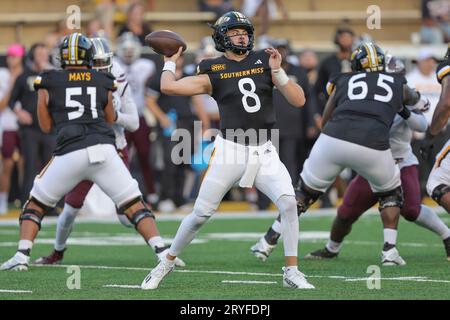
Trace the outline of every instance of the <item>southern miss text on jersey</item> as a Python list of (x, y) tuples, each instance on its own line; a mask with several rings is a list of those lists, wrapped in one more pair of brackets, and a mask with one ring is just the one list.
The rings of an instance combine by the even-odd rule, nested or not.
[(358, 73), (353, 72), (351, 73), (341, 73), (333, 75), (327, 85), (327, 89), (330, 95), (335, 90), (334, 100), (335, 102), (335, 108), (330, 119), (323, 129), (323, 133), (336, 138), (374, 149), (381, 150), (385, 150), (389, 149), (389, 131), (395, 116), (403, 107), (403, 86), (406, 82), (405, 77), (399, 74), (379, 72)]
[(217, 102), (219, 108), (220, 118), (220, 125), (223, 132), (226, 129), (271, 129), (275, 122), (275, 114), (272, 101), (273, 87), (269, 62), (269, 55), (263, 51), (251, 51), (243, 60), (239, 61), (230, 60), (224, 56), (217, 58), (204, 60), (199, 63), (197, 73), (200, 74), (208, 74), (212, 85), (212, 96)]
[(108, 102), (108, 91), (116, 91), (116, 84), (114, 78), (111, 74), (85, 69), (71, 70), (54, 70), (46, 71), (36, 78), (34, 84), (35, 90), (41, 89), (47, 89), (49, 94), (48, 108), (57, 132), (57, 145), (55, 149), (55, 155), (60, 155), (97, 144), (114, 144), (115, 140), (115, 136), (111, 126), (105, 122), (104, 109)]

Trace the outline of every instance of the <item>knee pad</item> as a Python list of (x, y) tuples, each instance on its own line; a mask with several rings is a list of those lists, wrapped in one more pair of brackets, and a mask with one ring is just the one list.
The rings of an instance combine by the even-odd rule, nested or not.
[[(119, 216), (121, 215), (125, 215), (132, 225), (136, 228), (140, 221), (141, 221), (146, 218), (150, 218), (155, 219), (155, 216), (147, 206), (142, 197), (143, 196), (139, 196), (121, 207), (118, 211)], [(125, 211), (129, 209), (130, 207), (139, 202), (141, 202), (144, 207), (131, 214), (129, 218), (125, 213)]]
[(432, 194), (431, 196), (434, 201), (440, 205), (440, 201), (442, 197), (443, 196), (447, 193), (450, 192), (450, 186), (443, 184), (441, 184), (439, 185), (433, 189)]
[(119, 220), (122, 225), (128, 228), (130, 228), (134, 227), (134, 226), (126, 215), (122, 214), (118, 214), (117, 216)]
[(379, 204), (379, 210), (380, 212), (384, 209), (388, 207), (397, 207), (402, 208), (403, 206), (403, 192), (401, 186), (397, 187), (397, 188), (390, 191), (385, 192), (375, 193), (373, 194), (378, 198)]
[(295, 189), (295, 193), (296, 195), (298, 215), (307, 211), (310, 206), (324, 193), (320, 191), (312, 191), (308, 190), (304, 182), (300, 176), (300, 178), (296, 188)]
[[(37, 224), (40, 231), (41, 227), (41, 223), (45, 214), (52, 208), (50, 207), (49, 207), (39, 201), (33, 197), (30, 197), (30, 198), (25, 204), (22, 210), (21, 214), (19, 218), (19, 222), (20, 224), (25, 220), (31, 221)], [(38, 211), (34, 209), (28, 208), (28, 207), (30, 203), (34, 203), (35, 204), (43, 210), (43, 214)]]

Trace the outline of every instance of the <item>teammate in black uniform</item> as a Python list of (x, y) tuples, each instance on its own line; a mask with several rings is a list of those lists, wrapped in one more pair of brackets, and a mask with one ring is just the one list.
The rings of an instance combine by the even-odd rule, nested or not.
[(71, 190), (82, 180), (90, 180), (98, 185), (107, 195), (111, 197), (120, 210), (124, 212), (137, 229), (144, 228), (155, 228), (154, 217), (143, 201), (137, 182), (132, 177), (115, 150), (115, 136), (112, 128), (109, 124), (113, 123), (116, 117), (112, 102), (112, 94), (116, 86), (114, 78), (111, 74), (91, 70), (93, 57), (91, 40), (79, 33), (74, 33), (67, 36), (63, 41), (60, 48), (62, 70), (45, 72), (34, 81), (35, 88), (38, 92), (38, 119), (41, 130), (47, 133), (55, 126), (57, 134), (57, 145), (52, 159), (36, 178), (28, 201), (24, 206), (20, 219), (20, 238), (18, 250), (12, 258), (1, 265), (0, 270), (27, 270), (33, 244), (41, 225), (41, 221), (46, 213), (55, 206), (59, 199)]
[[(413, 105), (419, 100), (420, 94), (409, 88), (403, 75), (385, 72), (384, 53), (379, 47), (371, 43), (363, 43), (352, 54), (352, 72), (336, 74), (326, 86), (330, 96), (323, 115), (322, 133), (315, 144), (309, 157), (305, 162), (296, 191), (299, 213), (305, 212), (332, 183), (337, 175), (345, 168), (349, 167), (368, 180), (371, 187), (380, 204), (379, 208), (384, 226), (384, 246), (382, 252), (382, 265), (405, 265), (396, 248), (397, 229), (399, 214), (403, 201), (399, 169), (392, 156), (389, 144), (389, 130), (397, 113), (406, 119), (412, 114), (403, 104)], [(270, 243), (270, 238), (280, 236), (269, 230), (266, 240)]]
[(305, 103), (304, 93), (300, 86), (289, 79), (281, 66), (281, 56), (277, 50), (270, 48), (263, 51), (253, 51), (253, 25), (245, 16), (238, 12), (228, 12), (217, 20), (213, 26), (213, 37), (217, 50), (225, 53), (222, 57), (203, 61), (198, 65), (198, 75), (175, 80), (175, 62), (181, 54), (181, 49), (170, 58), (166, 57), (161, 80), (161, 92), (170, 95), (184, 95), (209, 94), (217, 101), (219, 108), (222, 137), (218, 136), (215, 141), (215, 147), (208, 170), (203, 181), (192, 212), (182, 222), (167, 257), (160, 262), (144, 280), (142, 284), (142, 289), (155, 289), (166, 275), (172, 271), (175, 257), (191, 242), (202, 225), (214, 214), (224, 195), (237, 181), (243, 187), (255, 186), (269, 197), (277, 206), (281, 214), (281, 222), (284, 236), (285, 264), (282, 285), (293, 288), (314, 288), (297, 269), (298, 225), (295, 196), (290, 177), (270, 140), (270, 131), (275, 121), (274, 107), (272, 103), (272, 94), (274, 84), (293, 106), (300, 107)]

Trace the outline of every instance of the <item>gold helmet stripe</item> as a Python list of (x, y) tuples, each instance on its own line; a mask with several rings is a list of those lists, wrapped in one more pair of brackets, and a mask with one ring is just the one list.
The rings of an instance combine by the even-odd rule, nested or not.
[(75, 59), (76, 58), (75, 43), (75, 42), (77, 39), (78, 34), (73, 34), (70, 36), (69, 43), (69, 61), (71, 61)]
[(369, 42), (368, 47), (370, 51), (370, 55), (372, 60), (372, 67), (378, 67), (377, 57), (375, 48), (373, 44)]
[(363, 44), (365, 49), (366, 49), (368, 64), (369, 64), (369, 68), (372, 68), (372, 61), (371, 56), (370, 58), (371, 53), (367, 45), (368, 44), (363, 43), (365, 44)]
[(70, 43), (71, 45), (71, 42), (73, 35), (72, 33), (69, 37), (68, 42), (68, 60), (71, 60), (72, 58), (72, 52), (71, 47)]
[(78, 42), (80, 34), (81, 33), (77, 33), (76, 35), (75, 44), (75, 61), (78, 61)]
[(375, 65), (378, 67), (380, 66), (379, 63), (379, 61), (376, 48), (374, 44), (372, 43), (371, 42), (370, 46), (373, 52), (374, 60)]

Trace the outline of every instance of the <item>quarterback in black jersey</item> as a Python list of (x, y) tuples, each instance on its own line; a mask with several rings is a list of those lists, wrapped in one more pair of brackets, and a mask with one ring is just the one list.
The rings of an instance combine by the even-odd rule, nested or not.
[[(433, 115), (432, 121), (430, 127), (429, 137), (424, 142), (423, 151), (433, 146), (433, 140), (446, 126), (450, 118), (450, 78), (447, 76), (450, 75), (450, 43), (444, 59), (438, 66), (436, 72), (438, 82), (441, 83), (442, 87), (441, 95)], [(436, 156), (436, 161), (427, 182), (427, 192), (438, 204), (445, 208), (448, 213), (450, 213), (450, 161), (449, 157), (450, 149), (450, 139)]]
[(110, 124), (114, 123), (116, 116), (112, 102), (112, 93), (116, 87), (114, 77), (110, 74), (91, 70), (93, 59), (92, 42), (81, 33), (74, 33), (65, 37), (60, 46), (60, 50), (62, 70), (55, 70), (43, 73), (36, 80), (34, 84), (38, 94), (38, 118), (41, 131), (48, 132), (54, 127), (57, 133), (57, 145), (52, 159), (36, 178), (28, 200), (24, 205), (20, 218), (20, 240), (16, 254), (0, 266), (0, 270), (28, 270), (31, 248), (40, 228), (42, 219), (49, 210), (54, 207), (61, 198), (83, 180), (89, 180), (95, 183), (114, 201), (116, 205), (128, 218), (138, 230), (155, 228), (154, 217), (143, 201), (137, 181), (132, 178), (127, 168), (119, 157), (115, 148), (115, 135)]
[(299, 214), (306, 211), (333, 182), (337, 175), (345, 168), (351, 168), (368, 181), (371, 189), (378, 200), (380, 212), (384, 227), (384, 245), (382, 251), (382, 265), (402, 265), (406, 262), (401, 258), (396, 248), (397, 228), (400, 210), (403, 204), (403, 195), (400, 183), (400, 171), (392, 156), (389, 143), (389, 132), (396, 114), (407, 120), (411, 115), (411, 111), (403, 105), (413, 105), (420, 99), (420, 94), (409, 88), (403, 75), (385, 72), (384, 52), (374, 43), (363, 43), (351, 54), (352, 72), (339, 74), (332, 76), (327, 86), (330, 96), (324, 111), (322, 127), (322, 132), (304, 165), (296, 191), (298, 200)]
[(305, 96), (301, 87), (288, 78), (281, 66), (281, 54), (273, 48), (269, 48), (264, 51), (252, 51), (254, 40), (254, 28), (248, 18), (238, 12), (233, 11), (225, 14), (212, 25), (214, 42), (217, 50), (225, 53), (221, 57), (204, 61), (199, 64), (197, 75), (175, 80), (175, 63), (182, 53), (181, 49), (171, 57), (166, 57), (161, 80), (161, 91), (168, 95), (186, 95), (209, 94), (216, 100), (219, 108), (222, 137), (218, 136), (215, 141), (213, 154), (191, 214), (186, 217), (181, 224), (166, 258), (161, 261), (144, 280), (142, 284), (142, 289), (156, 289), (161, 281), (173, 268), (175, 258), (194, 238), (199, 229), (215, 212), (223, 197), (236, 182), (242, 187), (250, 187), (254, 185), (271, 199), (277, 206), (282, 217), (281, 221), (284, 238), (285, 262), (283, 277), (283, 286), (302, 289), (314, 288), (297, 268), (298, 240), (299, 225), (296, 210), (295, 194), (289, 174), (279, 158), (275, 148), (270, 141), (270, 131), (275, 122), (274, 107), (272, 103), (272, 93), (275, 86), (294, 107), (302, 107), (305, 102)]

